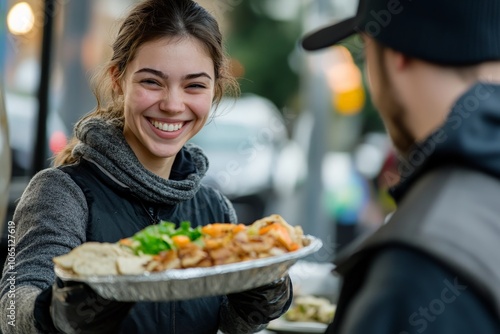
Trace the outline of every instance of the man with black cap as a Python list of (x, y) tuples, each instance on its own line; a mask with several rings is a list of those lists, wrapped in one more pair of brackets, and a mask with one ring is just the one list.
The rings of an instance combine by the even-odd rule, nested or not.
[(398, 209), (386, 224), (368, 238), (358, 242), (336, 259), (336, 269), (343, 277), (343, 285), (334, 322), (328, 328), (327, 333), (358, 334), (384, 333), (393, 334), (426, 333), (453, 334), (500, 333), (500, 223), (500, 0), (361, 0), (356, 16), (307, 35), (301, 42), (305, 50), (316, 50), (332, 45), (355, 33), (360, 33), (364, 41), (367, 71), (373, 101), (400, 156), (399, 173), (402, 181), (390, 191), (398, 204)]

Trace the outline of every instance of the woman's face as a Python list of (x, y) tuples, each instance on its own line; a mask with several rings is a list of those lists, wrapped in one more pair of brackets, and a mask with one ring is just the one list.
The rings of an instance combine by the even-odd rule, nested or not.
[(214, 95), (215, 80), (214, 65), (213, 61), (200, 42), (193, 38), (163, 38), (158, 40), (146, 43), (139, 48), (134, 58), (128, 65), (123, 80), (119, 82), (117, 88), (124, 97), (124, 136), (141, 163), (149, 170), (167, 178), (175, 156), (187, 141), (202, 129), (208, 117)]

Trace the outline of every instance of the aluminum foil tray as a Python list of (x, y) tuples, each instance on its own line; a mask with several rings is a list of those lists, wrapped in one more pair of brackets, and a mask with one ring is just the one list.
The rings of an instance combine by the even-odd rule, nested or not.
[(138, 275), (92, 276), (81, 277), (71, 274), (55, 265), (55, 274), (64, 281), (73, 281), (86, 283), (97, 293), (107, 299), (122, 301), (162, 301), (183, 300), (208, 296), (221, 295), (243, 291), (270, 283), (284, 276), (292, 265), (298, 260), (316, 252), (321, 248), (322, 242), (317, 238), (307, 235), (308, 245), (296, 251), (277, 256), (236, 263), (203, 268), (172, 269), (161, 272)]

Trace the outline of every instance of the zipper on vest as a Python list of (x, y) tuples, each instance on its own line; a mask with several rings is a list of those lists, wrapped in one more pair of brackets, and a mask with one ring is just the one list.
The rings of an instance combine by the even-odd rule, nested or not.
[(142, 208), (147, 214), (150, 220), (152, 225), (154, 225), (158, 223), (159, 221), (158, 210), (155, 210), (155, 208), (151, 206), (147, 207), (144, 205), (143, 201), (136, 196), (134, 196), (138, 201), (140, 204)]
[(153, 224), (157, 224), (159, 222), (158, 211), (159, 210), (155, 210), (155, 208), (150, 206), (148, 209), (148, 213), (151, 219)]

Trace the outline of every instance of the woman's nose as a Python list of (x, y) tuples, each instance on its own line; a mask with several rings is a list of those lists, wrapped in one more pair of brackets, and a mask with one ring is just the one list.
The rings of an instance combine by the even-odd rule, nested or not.
[(164, 94), (160, 102), (160, 109), (164, 111), (169, 112), (178, 113), (184, 111), (185, 106), (184, 103), (183, 93), (179, 90), (170, 90)]

